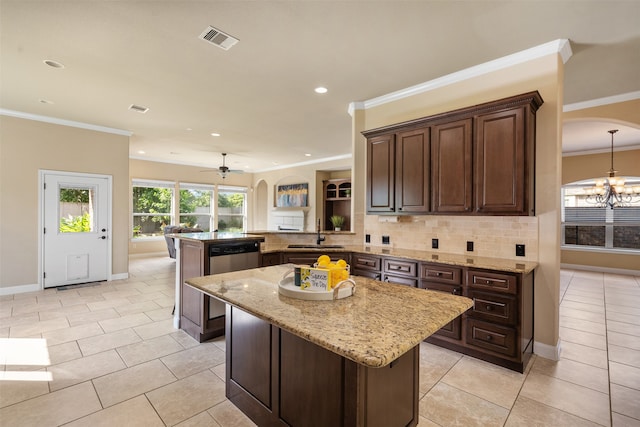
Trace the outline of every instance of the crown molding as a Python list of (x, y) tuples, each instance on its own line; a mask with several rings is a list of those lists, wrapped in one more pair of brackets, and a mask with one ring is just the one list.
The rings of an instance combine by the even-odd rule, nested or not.
[(564, 105), (563, 112), (567, 112), (589, 108), (612, 104), (629, 101), (633, 100), (640, 99), (640, 91), (636, 91), (623, 94), (600, 98), (587, 101)]
[(0, 109), (0, 115), (2, 115), (19, 118), (36, 121), (84, 129), (95, 131), (120, 135), (129, 137), (133, 135), (133, 132), (119, 129), (84, 123), (40, 115), (4, 109)]
[(429, 81), (361, 102), (353, 102), (349, 104), (348, 109), (349, 114), (352, 115), (355, 110), (361, 110), (374, 107), (430, 91), (473, 78), (523, 63), (552, 54), (559, 54), (565, 64), (572, 55), (570, 43), (568, 39), (558, 39), (553, 41), (500, 58), (446, 75)]

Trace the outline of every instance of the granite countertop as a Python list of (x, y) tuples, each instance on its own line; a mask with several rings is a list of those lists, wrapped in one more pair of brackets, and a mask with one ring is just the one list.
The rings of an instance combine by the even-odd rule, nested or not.
[(466, 267), (470, 267), (494, 270), (507, 272), (528, 274), (537, 268), (538, 263), (530, 261), (522, 261), (498, 258), (472, 256), (463, 254), (452, 254), (435, 251), (388, 248), (374, 246), (356, 245), (346, 245), (341, 248), (323, 247), (321, 245), (317, 248), (290, 248), (273, 245), (261, 245), (261, 252), (264, 253), (284, 251), (291, 252), (315, 252), (319, 253), (330, 252), (356, 252), (358, 253), (392, 257), (418, 261), (423, 262), (429, 262)]
[(369, 367), (381, 367), (386, 366), (472, 306), (472, 300), (464, 297), (381, 282), (362, 277), (352, 277), (356, 282), (355, 295), (340, 300), (324, 301), (308, 301), (291, 298), (278, 294), (278, 284), (285, 274), (293, 268), (292, 264), (280, 265), (194, 278), (185, 282), (203, 292), (244, 310), (283, 329), (353, 361)]
[(198, 232), (196, 233), (183, 233), (169, 234), (166, 236), (187, 240), (206, 242), (210, 242), (251, 241), (258, 241), (262, 242), (265, 240), (264, 236), (254, 234), (240, 233), (216, 232)]

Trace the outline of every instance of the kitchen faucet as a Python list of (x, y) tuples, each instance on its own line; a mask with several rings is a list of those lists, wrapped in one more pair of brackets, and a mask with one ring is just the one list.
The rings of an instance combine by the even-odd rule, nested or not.
[(318, 219), (317, 224), (317, 239), (316, 244), (319, 245), (320, 245), (322, 241), (325, 241), (325, 237), (323, 236), (321, 236), (320, 225), (320, 219)]

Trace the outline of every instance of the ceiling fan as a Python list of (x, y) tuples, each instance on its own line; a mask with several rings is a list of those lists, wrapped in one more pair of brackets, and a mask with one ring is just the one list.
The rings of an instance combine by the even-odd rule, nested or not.
[(220, 176), (224, 179), (225, 179), (228, 174), (230, 173), (234, 173), (241, 174), (245, 172), (243, 170), (239, 170), (231, 169), (230, 168), (226, 166), (226, 157), (227, 153), (221, 153), (223, 157), (223, 163), (221, 167), (220, 165), (217, 171)]

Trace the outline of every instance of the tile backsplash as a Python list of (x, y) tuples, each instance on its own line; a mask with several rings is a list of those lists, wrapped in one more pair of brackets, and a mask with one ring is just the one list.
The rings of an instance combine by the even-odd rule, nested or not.
[[(364, 235), (369, 234), (372, 242), (366, 245), (397, 248), (434, 251), (457, 254), (465, 254), (488, 257), (537, 261), (538, 245), (538, 218), (526, 216), (402, 216), (393, 217), (364, 215), (364, 231), (361, 244), (365, 244)], [(515, 257), (516, 244), (525, 244), (525, 257)], [(432, 239), (438, 239), (438, 249), (432, 249)], [(473, 252), (467, 251), (467, 242), (473, 242)], [(382, 236), (389, 236), (389, 244), (382, 244)]]

